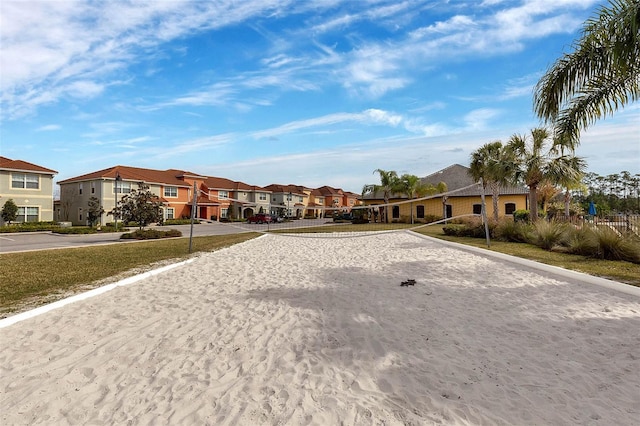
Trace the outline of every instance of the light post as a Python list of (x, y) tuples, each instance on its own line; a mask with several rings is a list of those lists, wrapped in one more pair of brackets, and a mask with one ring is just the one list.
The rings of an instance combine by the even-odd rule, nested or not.
[(288, 193), (287, 204), (287, 219), (289, 218), (290, 210), (290, 203), (292, 195), (292, 192), (290, 192)]
[(119, 172), (116, 172), (115, 181), (115, 191), (114, 189), (115, 195), (115, 205), (114, 210), (115, 228), (116, 233), (118, 229), (117, 203), (118, 199), (118, 182), (122, 180), (120, 174), (119, 176)]

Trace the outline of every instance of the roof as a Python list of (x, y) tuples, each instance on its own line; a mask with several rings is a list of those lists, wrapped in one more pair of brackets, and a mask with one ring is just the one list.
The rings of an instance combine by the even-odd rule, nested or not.
[(58, 173), (57, 171), (50, 169), (31, 163), (21, 160), (13, 160), (6, 157), (0, 156), (0, 170), (13, 170), (27, 172), (32, 172), (44, 174), (48, 174), (53, 175)]
[(118, 174), (123, 181), (133, 181), (149, 183), (158, 183), (175, 186), (191, 186), (180, 178), (190, 176), (199, 176), (196, 174), (175, 169), (163, 170), (158, 170), (124, 166), (116, 166), (75, 177), (58, 182), (58, 184), (62, 184), (100, 179), (115, 179)]
[[(470, 173), (470, 168), (458, 164), (454, 164), (427, 176), (421, 179), (421, 183), (435, 185), (443, 181), (447, 186), (448, 192), (458, 189), (468, 187), (476, 183)], [(500, 187), (499, 195), (528, 194), (529, 190), (525, 187), (508, 185)], [(481, 196), (481, 190), (479, 185), (453, 194), (453, 196)]]
[(274, 184), (270, 184), (263, 188), (274, 193), (291, 193), (297, 195), (305, 196), (305, 187), (299, 185), (287, 184), (289, 185)]

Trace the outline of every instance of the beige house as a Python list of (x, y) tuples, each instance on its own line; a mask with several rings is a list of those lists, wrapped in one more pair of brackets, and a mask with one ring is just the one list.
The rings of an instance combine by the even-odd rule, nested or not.
[[(53, 221), (53, 176), (58, 173), (56, 171), (21, 160), (14, 160), (0, 156), (0, 210), (10, 198), (18, 206), (18, 216), (15, 222)], [(4, 225), (1, 217), (0, 224)]]

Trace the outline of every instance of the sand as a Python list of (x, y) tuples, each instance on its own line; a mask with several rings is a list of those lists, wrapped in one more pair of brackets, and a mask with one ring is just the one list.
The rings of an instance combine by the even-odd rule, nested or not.
[[(0, 424), (33, 424), (330, 425), (474, 424), (533, 425), (633, 425), (640, 420), (640, 297), (586, 282), (578, 275), (566, 277), (462, 250), (406, 232), (348, 238), (314, 238), (269, 235), (196, 258), (191, 262), (0, 329)], [(415, 279), (415, 286), (400, 286), (407, 279)]]

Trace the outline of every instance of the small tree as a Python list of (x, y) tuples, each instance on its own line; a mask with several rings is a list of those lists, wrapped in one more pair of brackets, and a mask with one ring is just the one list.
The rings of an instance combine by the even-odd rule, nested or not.
[(11, 222), (16, 220), (17, 216), (18, 208), (12, 199), (8, 199), (5, 203), (1, 211), (1, 216), (4, 221), (10, 224)]
[(142, 182), (138, 182), (138, 190), (134, 190), (122, 197), (115, 209), (108, 214), (115, 214), (122, 218), (124, 223), (133, 222), (137, 223), (140, 229), (151, 223), (162, 221), (162, 212), (161, 208), (162, 204), (156, 195), (149, 190), (149, 186)]
[(105, 212), (103, 208), (100, 204), (99, 199), (93, 196), (89, 198), (88, 204), (87, 219), (89, 223), (90, 227), (93, 227), (98, 221), (104, 212)]

